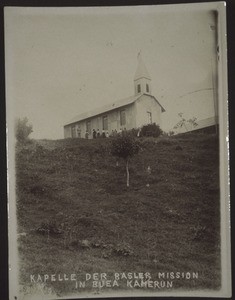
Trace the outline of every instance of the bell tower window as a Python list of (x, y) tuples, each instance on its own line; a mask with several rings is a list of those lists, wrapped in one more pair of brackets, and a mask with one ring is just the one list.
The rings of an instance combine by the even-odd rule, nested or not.
[(137, 86), (137, 93), (140, 93), (141, 91), (141, 85), (139, 83)]

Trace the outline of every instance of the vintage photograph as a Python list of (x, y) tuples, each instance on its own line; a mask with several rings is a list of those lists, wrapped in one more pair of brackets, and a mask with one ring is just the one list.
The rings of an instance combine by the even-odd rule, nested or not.
[(9, 292), (12, 300), (124, 297), (202, 296), (209, 297), (231, 297), (230, 234), (228, 172), (228, 118), (226, 42), (226, 9), (224, 1), (210, 3), (113, 7), (4, 7), (5, 31), (6, 97), (8, 163), (9, 247)]

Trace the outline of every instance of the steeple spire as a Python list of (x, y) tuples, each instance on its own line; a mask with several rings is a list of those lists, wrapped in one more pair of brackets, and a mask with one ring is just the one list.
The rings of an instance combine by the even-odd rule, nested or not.
[(137, 56), (138, 61), (138, 65), (135, 75), (134, 80), (136, 80), (142, 78), (146, 78), (150, 80), (151, 80), (151, 78), (144, 63), (142, 58), (141, 51), (140, 51)]
[(144, 63), (142, 58), (141, 51), (137, 54), (138, 64), (136, 72), (134, 77), (135, 95), (142, 94), (144, 93), (151, 94), (151, 88), (150, 84), (151, 78)]

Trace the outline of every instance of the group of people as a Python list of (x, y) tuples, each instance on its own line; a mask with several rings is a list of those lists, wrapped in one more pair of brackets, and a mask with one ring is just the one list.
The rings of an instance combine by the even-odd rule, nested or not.
[[(116, 129), (111, 131), (110, 135), (109, 132), (109, 131), (102, 130), (102, 132), (99, 131), (99, 129), (95, 130), (96, 129), (93, 129), (92, 134), (92, 138), (94, 139), (99, 138), (103, 138), (114, 137), (118, 135), (122, 135), (125, 134), (126, 130), (126, 129), (125, 127), (122, 131), (121, 127), (118, 132)], [(86, 140), (87, 139), (89, 138), (89, 133), (90, 132), (86, 131), (85, 136)]]
[(97, 130), (97, 132), (94, 128), (92, 134), (93, 139), (100, 138), (100, 137), (103, 138), (109, 137), (109, 132), (104, 130), (103, 129), (101, 133), (98, 128)]

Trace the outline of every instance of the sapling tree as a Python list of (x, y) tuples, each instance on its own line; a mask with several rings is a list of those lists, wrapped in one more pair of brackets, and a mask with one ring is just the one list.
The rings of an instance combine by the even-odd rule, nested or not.
[(196, 117), (192, 117), (194, 118), (188, 119), (188, 122), (191, 128), (189, 129), (192, 129), (198, 126), (198, 124), (196, 122), (197, 118)]
[(194, 128), (198, 125), (196, 122), (197, 118), (195, 117), (192, 118), (187, 120), (185, 119), (182, 112), (177, 115), (181, 118), (180, 119), (176, 125), (175, 124), (174, 129), (176, 129), (184, 127), (186, 131), (192, 130)]
[(139, 152), (140, 148), (139, 143), (135, 138), (129, 135), (124, 135), (126, 136), (118, 136), (112, 140), (111, 145), (111, 154), (119, 158), (120, 158), (124, 159), (126, 168), (127, 187), (129, 187), (129, 162), (131, 157), (132, 157)]

